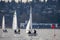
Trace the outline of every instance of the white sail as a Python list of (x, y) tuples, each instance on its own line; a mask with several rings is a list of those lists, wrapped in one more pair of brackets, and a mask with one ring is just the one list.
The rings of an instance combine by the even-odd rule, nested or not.
[(30, 30), (30, 19), (29, 19), (26, 29), (26, 32), (27, 34)]
[(6, 4), (9, 0), (5, 0)]
[(5, 30), (5, 17), (3, 15), (2, 24), (2, 29)]
[(17, 18), (16, 11), (14, 12), (13, 21), (13, 27), (12, 25), (14, 31), (15, 30), (17, 29)]
[(32, 6), (30, 9), (30, 20), (31, 30), (32, 28)]
[(16, 3), (18, 3), (18, 0), (15, 0)]
[(12, 0), (7, 0), (10, 2), (12, 2)]
[(28, 23), (26, 27), (26, 32), (27, 34), (30, 30), (31, 32), (32, 26), (32, 8), (30, 8), (30, 17)]

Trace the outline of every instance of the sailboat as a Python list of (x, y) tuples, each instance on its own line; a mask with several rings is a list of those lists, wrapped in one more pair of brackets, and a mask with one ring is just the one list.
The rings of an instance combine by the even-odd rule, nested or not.
[(5, 17), (3, 15), (2, 24), (2, 28), (3, 32), (7, 32), (6, 28), (5, 27)]
[(30, 17), (28, 23), (26, 27), (26, 33), (27, 33), (31, 32), (32, 26), (32, 8), (30, 8)]
[[(30, 7), (30, 17), (28, 23), (26, 27), (26, 33), (31, 34), (32, 32), (32, 7)], [(36, 33), (36, 30), (34, 30), (34, 33)]]
[(12, 27), (15, 33), (20, 33), (20, 30), (18, 30), (17, 21), (17, 17), (16, 12), (15, 10), (13, 17), (13, 26)]

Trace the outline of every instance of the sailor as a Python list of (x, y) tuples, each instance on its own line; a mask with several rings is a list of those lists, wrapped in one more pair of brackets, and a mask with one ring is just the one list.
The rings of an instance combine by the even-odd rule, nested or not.
[(36, 34), (36, 30), (34, 30), (34, 34)]
[(15, 33), (18, 33), (16, 32), (18, 31), (14, 30)]
[(19, 34), (20, 34), (20, 30), (14, 30), (14, 33)]
[(17, 31), (20, 32), (20, 30)]
[(29, 31), (28, 34), (31, 34), (31, 31)]

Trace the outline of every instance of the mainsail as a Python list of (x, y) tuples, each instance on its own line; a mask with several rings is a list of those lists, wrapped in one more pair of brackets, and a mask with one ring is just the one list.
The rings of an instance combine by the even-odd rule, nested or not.
[(32, 26), (32, 8), (30, 8), (30, 17), (28, 23), (26, 27), (26, 32), (27, 34), (30, 30), (31, 32)]
[(13, 17), (13, 27), (12, 25), (14, 31), (15, 30), (17, 29), (17, 17), (16, 12), (15, 10)]
[(2, 29), (5, 30), (5, 17), (3, 15), (2, 24)]

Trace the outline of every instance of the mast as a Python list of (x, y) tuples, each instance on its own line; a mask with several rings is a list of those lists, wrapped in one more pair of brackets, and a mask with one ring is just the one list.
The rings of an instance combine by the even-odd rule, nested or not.
[(30, 7), (30, 20), (31, 30), (32, 28), (32, 7)]

